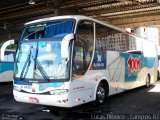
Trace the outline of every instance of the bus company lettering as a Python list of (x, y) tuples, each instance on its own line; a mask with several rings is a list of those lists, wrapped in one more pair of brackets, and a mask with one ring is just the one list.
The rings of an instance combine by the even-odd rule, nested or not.
[(140, 69), (140, 58), (134, 58), (130, 56), (128, 60), (128, 74), (130, 75), (134, 72), (138, 72)]
[(40, 88), (44, 89), (48, 88), (48, 86), (41, 84), (40, 83)]

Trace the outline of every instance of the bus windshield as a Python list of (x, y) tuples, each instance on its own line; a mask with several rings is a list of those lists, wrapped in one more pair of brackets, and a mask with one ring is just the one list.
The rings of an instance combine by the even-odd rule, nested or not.
[(61, 56), (61, 42), (63, 41), (39, 41), (37, 42), (29, 42), (21, 44), (17, 52), (16, 59), (15, 77), (22, 79), (47, 79), (45, 78), (52, 79), (68, 79), (69, 77), (69, 59), (63, 58)]
[(48, 38), (59, 37), (63, 37), (68, 34), (73, 33), (73, 29), (74, 21), (72, 20), (58, 20), (60, 21), (55, 21), (44, 23), (35, 24), (28, 26), (25, 27), (22, 33), (21, 40), (22, 41), (26, 41), (32, 39)]
[[(23, 80), (27, 80), (32, 81), (41, 82), (61, 80), (68, 80), (70, 73), (69, 75), (70, 58), (64, 58), (62, 54), (62, 43), (63, 39), (67, 34), (72, 33), (73, 29), (73, 21), (58, 21), (60, 22), (55, 22), (42, 24), (38, 24), (33, 26), (29, 26), (24, 29), (16, 55), (15, 68), (15, 78)], [(68, 51), (67, 51), (70, 57), (71, 46), (71, 42), (68, 46)]]

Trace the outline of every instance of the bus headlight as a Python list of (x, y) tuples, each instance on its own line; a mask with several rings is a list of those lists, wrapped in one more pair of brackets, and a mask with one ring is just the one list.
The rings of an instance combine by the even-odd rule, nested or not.
[(14, 90), (19, 91), (17, 92), (21, 91), (21, 88), (18, 87), (14, 85)]
[(59, 95), (66, 94), (68, 91), (68, 89), (57, 89), (59, 90), (54, 90), (50, 91), (50, 94), (55, 95)]

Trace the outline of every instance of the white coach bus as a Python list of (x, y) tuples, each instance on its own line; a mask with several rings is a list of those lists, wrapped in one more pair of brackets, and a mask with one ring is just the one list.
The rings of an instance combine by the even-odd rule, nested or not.
[(94, 101), (100, 105), (104, 102), (106, 97), (115, 94), (144, 85), (148, 86), (156, 81), (157, 75), (157, 63), (158, 65), (157, 53), (155, 45), (151, 42), (139, 37), (137, 37), (116, 27), (85, 16), (60, 16), (42, 19), (41, 19), (26, 23), (20, 39), (16, 54), (14, 77), (14, 89), (13, 91), (15, 100), (21, 102), (62, 107), (71, 107)]

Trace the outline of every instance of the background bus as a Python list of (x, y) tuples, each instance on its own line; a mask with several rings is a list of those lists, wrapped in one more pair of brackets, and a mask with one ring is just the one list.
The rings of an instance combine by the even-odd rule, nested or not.
[(14, 40), (9, 40), (5, 42), (1, 45), (0, 54), (0, 82), (8, 82), (13, 81), (13, 77), (14, 63), (15, 50), (13, 49), (6, 49), (9, 45), (14, 44)]
[(6, 50), (4, 56), (4, 60), (1, 60), (0, 63), (0, 82), (6, 82), (13, 81), (13, 76), (14, 64), (14, 60), (15, 50)]
[(158, 66), (157, 79), (158, 81), (160, 78), (160, 46), (157, 46), (157, 50), (158, 58)]
[(106, 97), (115, 94), (131, 89), (144, 85), (148, 86), (156, 81), (158, 60), (155, 44), (142, 38), (135, 36), (109, 24), (104, 23), (88, 17), (82, 16), (61, 16), (57, 17), (54, 17), (37, 20), (27, 23), (26, 23), (20, 39), (16, 55), (15, 65), (14, 86), (13, 94), (16, 101), (29, 103), (40, 104), (63, 107), (71, 107), (93, 101), (99, 104), (103, 103)]

